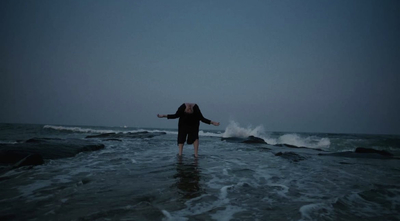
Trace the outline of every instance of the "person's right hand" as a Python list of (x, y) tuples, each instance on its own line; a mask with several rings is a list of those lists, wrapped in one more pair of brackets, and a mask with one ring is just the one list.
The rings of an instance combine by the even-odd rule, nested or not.
[(165, 116), (163, 115), (158, 114), (156, 115), (160, 118), (163, 118)]
[(212, 121), (211, 124), (213, 124), (215, 126), (219, 126), (220, 124), (221, 123)]

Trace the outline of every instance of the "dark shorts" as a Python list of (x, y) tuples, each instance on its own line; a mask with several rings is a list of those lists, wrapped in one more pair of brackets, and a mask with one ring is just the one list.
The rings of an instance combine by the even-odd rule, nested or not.
[(178, 133), (178, 144), (184, 144), (187, 140), (187, 144), (193, 144), (196, 139), (198, 139), (198, 128), (179, 128)]

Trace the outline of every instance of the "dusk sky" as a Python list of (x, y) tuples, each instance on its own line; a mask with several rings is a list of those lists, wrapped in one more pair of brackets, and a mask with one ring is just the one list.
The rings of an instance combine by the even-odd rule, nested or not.
[(232, 119), (244, 127), (263, 125), (267, 131), (358, 133), (400, 134), (400, 0), (366, 0), (244, 1), (193, 1), (187, 0), (175, 1), (47, 0), (1, 0), (0, 8), (0, 123), (26, 123), (62, 125), (124, 126), (162, 128), (177, 128), (177, 120), (158, 119), (157, 114), (173, 114), (183, 102), (193, 102), (198, 104), (205, 117), (222, 123), (220, 127), (201, 124), (202, 129), (224, 129)]

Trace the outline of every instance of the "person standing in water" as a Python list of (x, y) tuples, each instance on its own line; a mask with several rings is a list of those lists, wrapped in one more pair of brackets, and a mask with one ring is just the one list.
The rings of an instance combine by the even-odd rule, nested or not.
[(200, 110), (198, 105), (193, 103), (183, 103), (178, 109), (175, 114), (162, 115), (158, 114), (157, 116), (160, 118), (174, 119), (179, 118), (178, 129), (178, 136), (179, 156), (182, 156), (183, 148), (185, 141), (187, 141), (187, 144), (193, 144), (194, 148), (194, 153), (195, 157), (198, 157), (199, 138), (198, 134), (199, 130), (200, 121), (207, 124), (212, 124), (215, 126), (219, 126), (220, 124), (219, 122), (215, 122), (205, 118), (202, 114)]

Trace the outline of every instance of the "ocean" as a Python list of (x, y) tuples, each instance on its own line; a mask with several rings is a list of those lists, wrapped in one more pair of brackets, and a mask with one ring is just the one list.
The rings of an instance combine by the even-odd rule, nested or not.
[[(400, 135), (337, 134), (321, 133), (265, 132), (263, 127), (241, 127), (238, 123), (232, 122), (221, 130), (200, 130), (199, 158), (194, 158), (193, 145), (185, 145), (182, 157), (177, 157), (177, 129), (121, 127), (46, 125), (0, 124), (0, 220), (7, 220), (295, 220), (400, 220)], [(27, 163), (24, 157), (33, 155), (41, 159)]]

